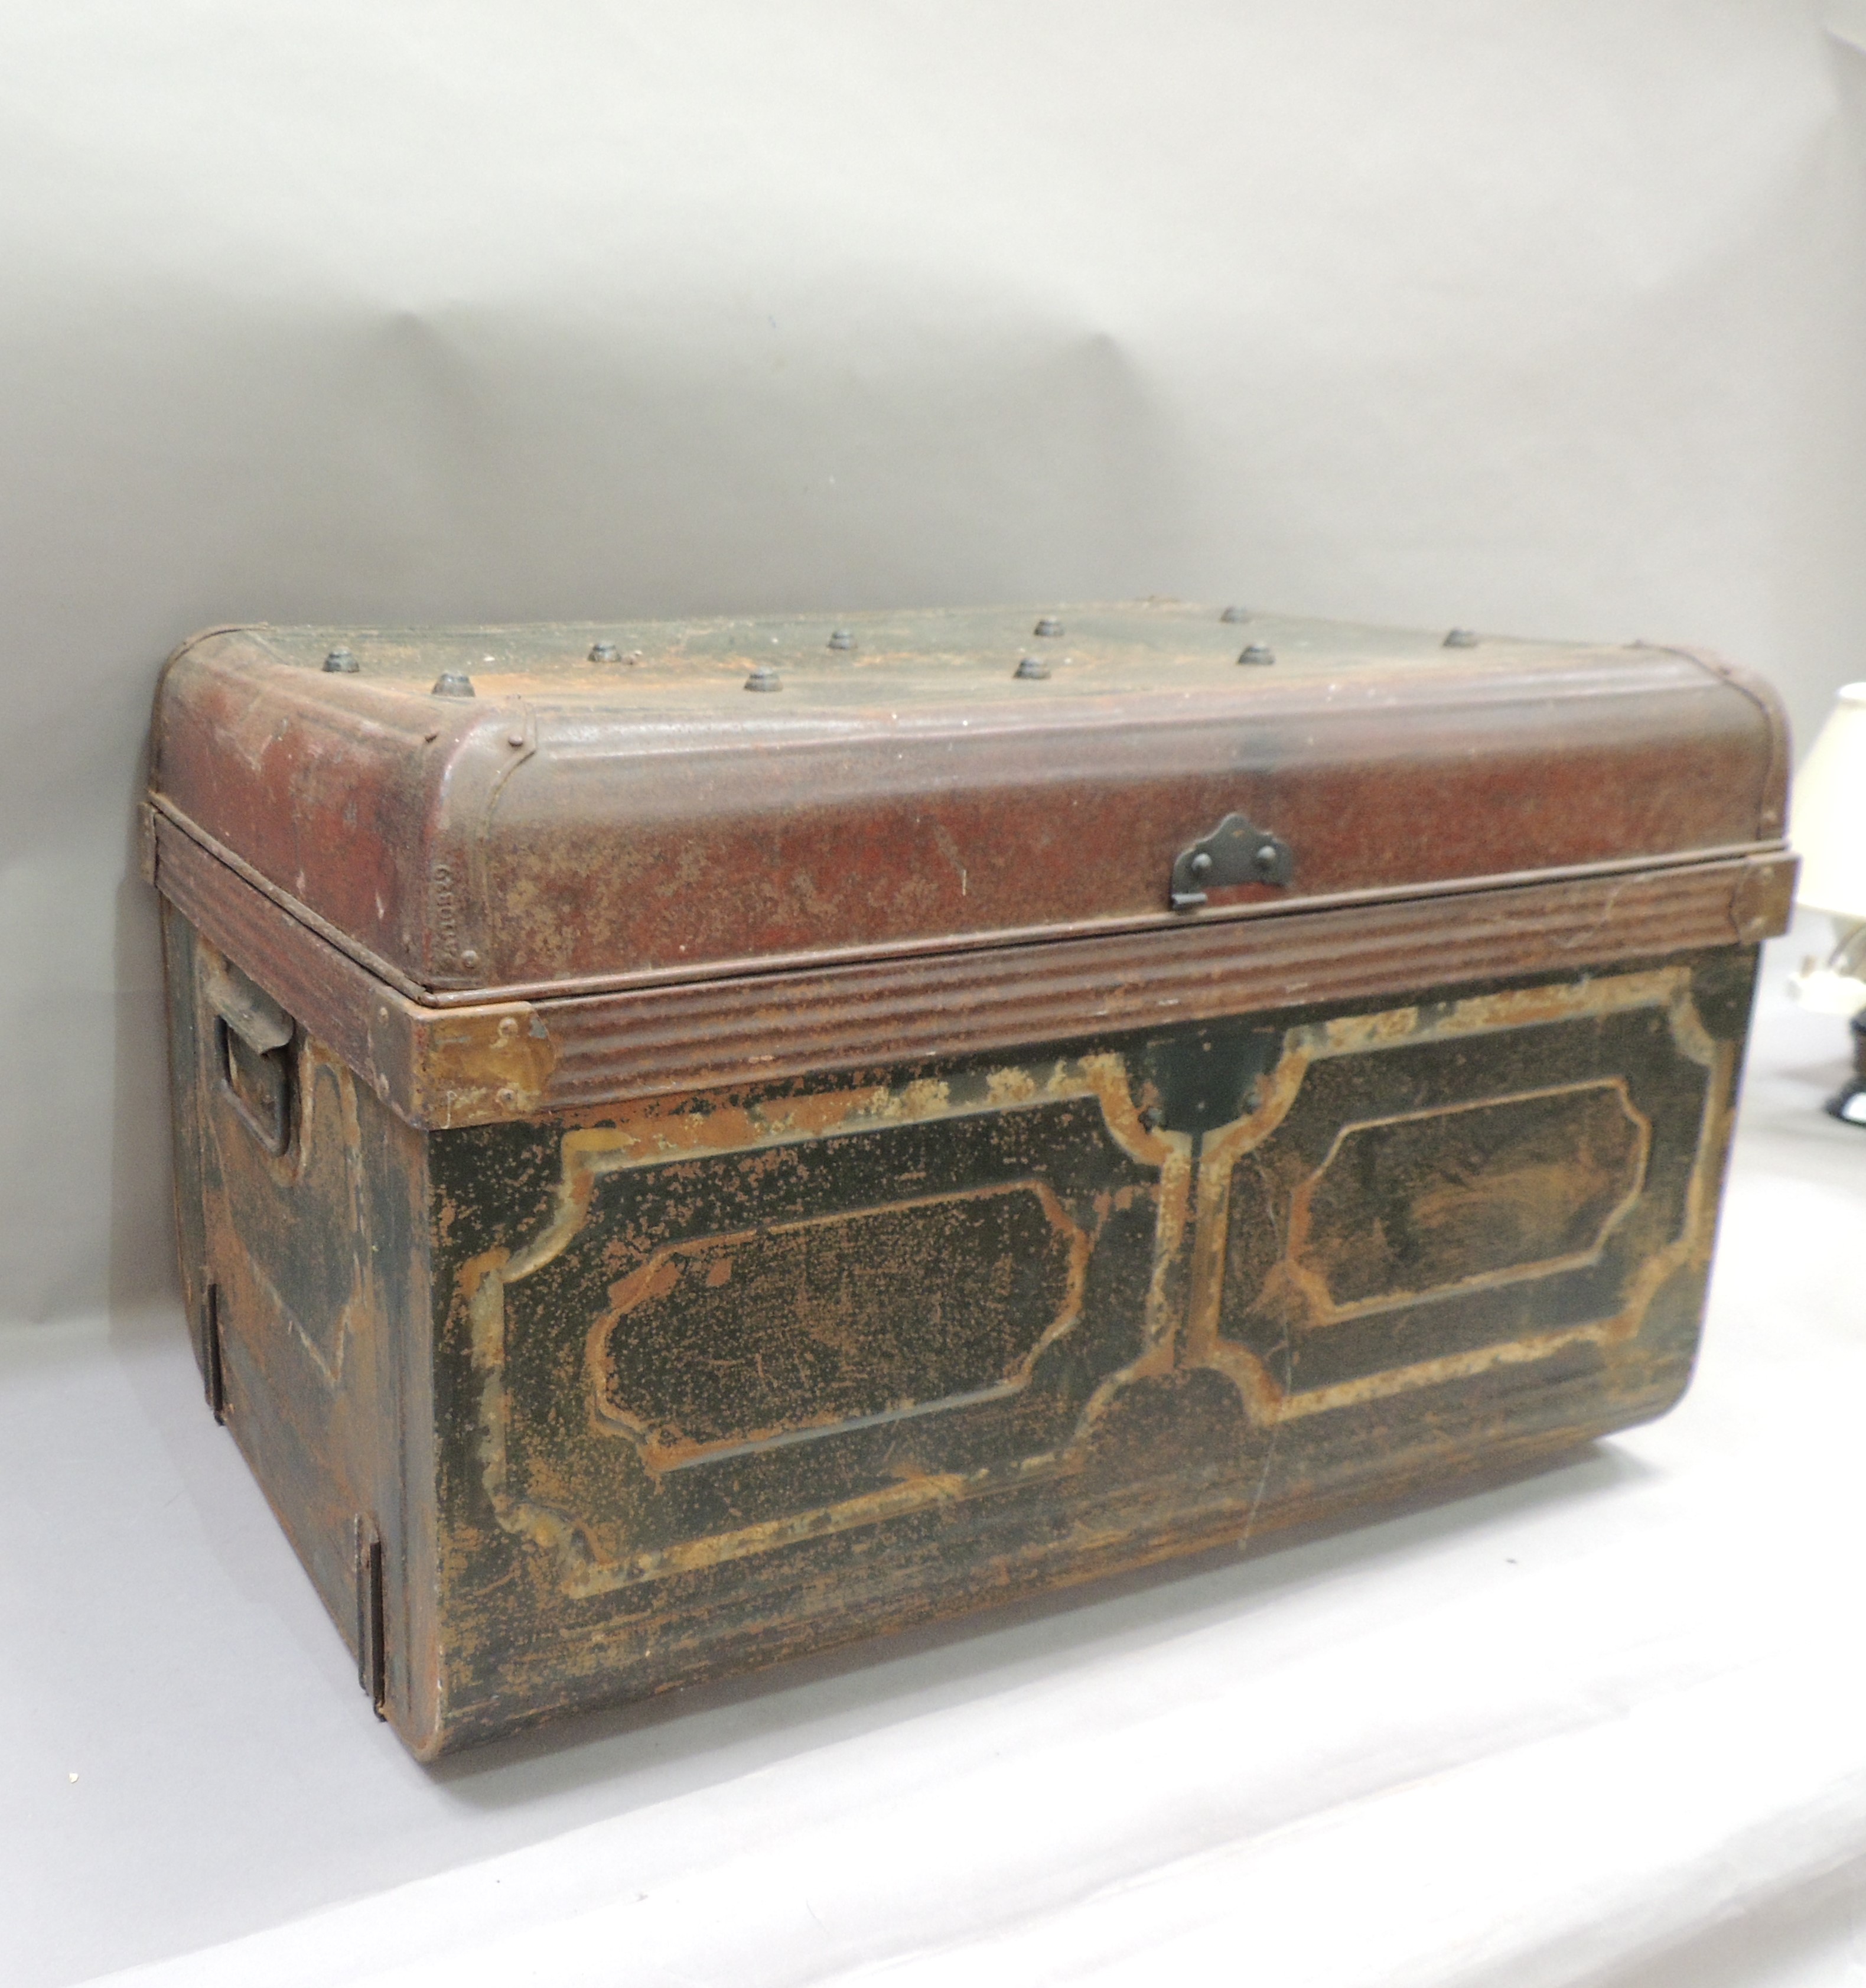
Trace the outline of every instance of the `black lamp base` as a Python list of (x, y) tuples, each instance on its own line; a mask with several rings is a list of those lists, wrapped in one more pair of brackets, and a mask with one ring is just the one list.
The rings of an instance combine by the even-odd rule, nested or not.
[(1854, 1074), (1849, 1082), (1826, 1104), (1827, 1111), (1838, 1120), (1866, 1130), (1866, 1013), (1854, 1016), (1851, 1024), (1854, 1038)]

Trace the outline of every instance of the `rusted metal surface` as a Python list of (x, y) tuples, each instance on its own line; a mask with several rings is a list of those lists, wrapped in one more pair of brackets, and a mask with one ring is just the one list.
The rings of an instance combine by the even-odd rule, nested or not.
[[(1658, 1413), (1685, 1383), (1695, 1345), (1754, 954), (1729, 947), (1668, 964), (1353, 1011), (1262, 1010), (1011, 1055), (683, 1094), (425, 1134), (404, 1125), (309, 1039), (299, 1041), (306, 1107), (285, 1160), (256, 1141), (206, 1059), (207, 974), (193, 1000), (194, 1063), (177, 1048), (178, 1109), (206, 1162), (201, 1271), (216, 1294), (228, 1418), (340, 1623), (367, 1628), (358, 1660), (403, 1736), (428, 1754), (529, 1721), (1427, 1485)], [(198, 943), (171, 911), (171, 945), (185, 958)], [(358, 1588), (358, 1539), (380, 1542)]]
[[(1658, 1412), (1685, 1383), (1709, 1256), (1749, 958), (1730, 953), (1665, 967), (1307, 1021), (1273, 1013), (1033, 1060), (638, 1104), (575, 1131), (509, 1125), (435, 1138), (435, 1191), (456, 1239), (435, 1264), (445, 1511), (459, 1584), (442, 1602), (448, 1719), (497, 1723), (528, 1691), (562, 1703), (726, 1668), (773, 1637), (794, 1647), (1146, 1555), (1165, 1542), (1277, 1526), (1346, 1496), (1413, 1489), (1501, 1447), (1573, 1440)], [(703, 1392), (685, 1442), (665, 1398), (648, 1408), (614, 1364), (614, 1321), (659, 1277), (657, 1335), (705, 1330), (720, 1263), (736, 1266), (808, 1222), (825, 1239), (825, 1272), (769, 1325), (768, 1385), (729, 1426), (713, 1418), (725, 1392)], [(1034, 1283), (991, 1387), (969, 1339), (899, 1351), (1004, 1260), (983, 1253), (922, 1257), (911, 1302), (851, 1272), (878, 1213), (904, 1222), (1023, 1176), (1048, 1186), (1087, 1256), (1021, 1257)], [(842, 1367), (840, 1390), (783, 1352), (793, 1332)], [(1374, 1257), (1341, 1249), (1342, 1238), (1378, 1234)], [(611, 1625), (593, 1655), (580, 1640), (596, 1621)]]
[[(252, 629), (198, 640), (171, 661), (158, 708), (152, 781), (160, 801), (383, 977), (430, 992), (558, 987), (721, 964), (1048, 931), (1167, 914), (1174, 863), (1190, 842), (1235, 810), (1287, 845), (1287, 877), (1232, 887), (1230, 903), (1283, 902), (1636, 859), (1658, 862), (1780, 838), (1783, 756), (1779, 715), (1765, 694), (1680, 651), (1500, 642), (1449, 651), (1433, 636), (1264, 619), (1273, 665), (1244, 670), (1217, 610), (1144, 604), (1069, 610), (1067, 646), (1040, 687), (1013, 679), (1029, 610), (982, 610), (852, 620), (849, 648), (833, 651), (813, 619), (434, 633)], [(780, 671), (779, 696), (745, 697), (747, 668), (762, 661)], [(437, 674), (471, 675), (472, 697), (435, 697)], [(322, 661), (339, 637), (358, 670), (332, 674)], [(632, 660), (590, 663), (599, 636)]]
[(1209, 1016), (1317, 998), (1373, 999), (1434, 983), (1501, 979), (1543, 970), (1556, 960), (1574, 969), (1756, 940), (1786, 929), (1795, 860), (1780, 854), (1315, 911), (1289, 920), (1198, 920), (1188, 926), (732, 979), (553, 1000), (438, 1008), (386, 988), (164, 821), (161, 888), (197, 928), (235, 957), (410, 1124), (438, 1129), (727, 1082), (752, 1073), (771, 1078), (860, 1066), (882, 1058), (1015, 1047), (1095, 1030)]
[[(1235, 623), (1153, 610), (963, 617), (803, 627), (760, 654), (741, 623), (684, 631), (562, 630), (397, 643), (358, 631), (221, 637), (171, 672), (149, 846), (164, 908), (182, 1265), (207, 1388), (352, 1646), (368, 1699), (424, 1758), (529, 1723), (1445, 1483), (1658, 1414), (1684, 1387), (1695, 1352), (1758, 939), (1784, 922), (1793, 867), (1779, 845), (1783, 752), (1770, 700), (1695, 658), (1256, 627), (1275, 661), (1239, 668)], [(1277, 837), (1289, 881), (1244, 883), (1175, 913), (1173, 865), (1234, 814)], [(862, 819), (848, 875), (798, 911), (852, 816)], [(585, 921), (559, 888), (576, 863), (589, 885)], [(801, 822), (760, 844), (763, 810)], [(1012, 676), (1033, 642), (1050, 675)]]
[[(481, 1008), (505, 1002), (570, 1000), (657, 988), (687, 989), (704, 982), (812, 972), (874, 962), (933, 962), (985, 950), (1169, 931), (1181, 926), (1203, 927), (1493, 893), (1530, 884), (1618, 882), (1722, 862), (1748, 862), (1774, 871), (1793, 862), (1780, 840), (1689, 851), (1674, 865), (1637, 857), (1554, 869), (1446, 879), (1411, 888), (1374, 888), (1293, 901), (1278, 892), (1239, 904), (1209, 904), (1190, 920), (1180, 915), (1089, 920), (1009, 934), (959, 933), (941, 942), (911, 942), (816, 953), (698, 962), (693, 968), (647, 969), (611, 975), (506, 986), (491, 989), (425, 989), (363, 949), (266, 881), (239, 856), (157, 801), (152, 848), (165, 848), (185, 874), (164, 888), (171, 898), (184, 890), (211, 916), (262, 922), (262, 913), (244, 908), (255, 895), (285, 915), (269, 923), (272, 931), (315, 935), (370, 977), (428, 1009)], [(1779, 891), (1755, 901), (1760, 907), (1774, 908)]]

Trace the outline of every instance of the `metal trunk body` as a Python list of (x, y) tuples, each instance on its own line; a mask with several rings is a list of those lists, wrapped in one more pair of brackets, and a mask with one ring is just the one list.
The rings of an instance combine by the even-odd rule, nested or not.
[(1691, 1372), (1760, 940), (1786, 921), (1785, 736), (1773, 696), (1709, 658), (1337, 629), (1153, 603), (1107, 608), (440, 633), (239, 629), (198, 638), (172, 659), (158, 703), (148, 854), (164, 903), (183, 1270), (206, 1381), (398, 1732), (424, 1757), (564, 1711), (618, 1700), (1525, 1460), (1663, 1412)]

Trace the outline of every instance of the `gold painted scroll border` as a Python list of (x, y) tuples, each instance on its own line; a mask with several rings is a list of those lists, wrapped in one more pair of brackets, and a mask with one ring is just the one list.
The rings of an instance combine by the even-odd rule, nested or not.
[[(989, 1073), (984, 1094), (955, 1101), (945, 1081), (926, 1078), (898, 1087), (877, 1085), (675, 1114), (646, 1108), (617, 1125), (573, 1131), (563, 1134), (562, 1169), (551, 1221), (522, 1248), (495, 1247), (462, 1266), (456, 1287), (469, 1325), (472, 1363), (480, 1377), (482, 1481), (501, 1526), (556, 1556), (562, 1588), (573, 1597), (595, 1594), (891, 1518), (1058, 1470), (1079, 1453), (1109, 1401), (1131, 1380), (1171, 1370), (1180, 1319), (1171, 1300), (1172, 1270), (1183, 1253), (1192, 1183), (1191, 1136), (1144, 1124), (1121, 1056), (1100, 1053), (1033, 1066), (1007, 1066)], [(1158, 1209), (1141, 1353), (1096, 1387), (1065, 1443), (1051, 1451), (968, 1472), (921, 1475), (815, 1509), (609, 1559), (598, 1555), (575, 1516), (526, 1496), (512, 1483), (505, 1376), (506, 1290), (553, 1262), (587, 1224), (596, 1184), (610, 1175), (699, 1156), (725, 1156), (901, 1123), (1009, 1111), (1076, 1100), (1093, 1101), (1114, 1143), (1138, 1163), (1158, 1170)], [(787, 1442), (836, 1432), (833, 1425), (774, 1439)], [(921, 1412), (957, 1404), (931, 1402)]]
[[(1692, 1002), (1690, 969), (1682, 965), (1482, 996), (1433, 1007), (1405, 1006), (1299, 1026), (1286, 1033), (1283, 1055), (1264, 1080), (1251, 1112), (1208, 1134), (1200, 1155), (1186, 1363), (1220, 1370), (1239, 1387), (1253, 1421), (1268, 1426), (1481, 1374), (1496, 1367), (1546, 1359), (1577, 1343), (1610, 1346), (1635, 1336), (1652, 1298), (1676, 1268), (1708, 1244), (1714, 1228), (1719, 1122), (1730, 1110), (1736, 1050), (1710, 1037)], [(1697, 1154), (1686, 1193), (1686, 1218), (1677, 1237), (1640, 1267), (1618, 1311), (1609, 1317), (1383, 1371), (1327, 1386), (1294, 1392), (1285, 1390), (1260, 1357), (1221, 1333), (1231, 1182), (1239, 1160), (1267, 1140), (1292, 1108), (1309, 1069), (1321, 1060), (1554, 1022), (1609, 1016), (1644, 1006), (1662, 1009), (1679, 1052), (1709, 1071)]]

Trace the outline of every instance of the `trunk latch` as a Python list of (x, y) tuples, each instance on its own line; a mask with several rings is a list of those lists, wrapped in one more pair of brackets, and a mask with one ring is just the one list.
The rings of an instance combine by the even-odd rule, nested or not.
[(1210, 889), (1255, 883), (1286, 888), (1293, 879), (1293, 856), (1289, 845), (1273, 833), (1257, 828), (1243, 815), (1234, 813), (1225, 817), (1215, 828), (1181, 851), (1174, 864), (1169, 887), (1172, 908), (1184, 911), (1205, 904)]

